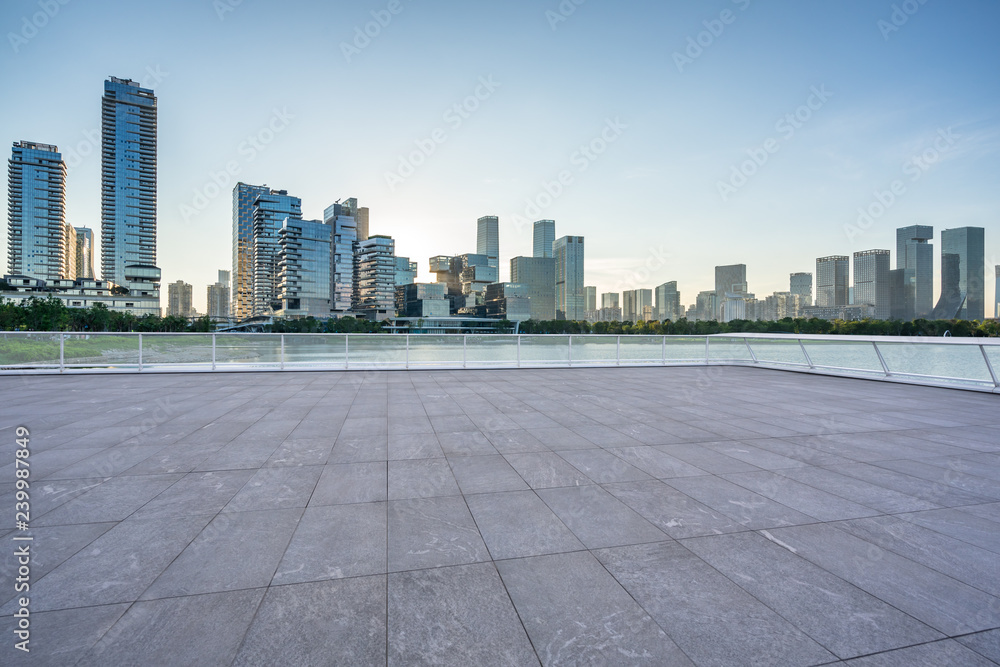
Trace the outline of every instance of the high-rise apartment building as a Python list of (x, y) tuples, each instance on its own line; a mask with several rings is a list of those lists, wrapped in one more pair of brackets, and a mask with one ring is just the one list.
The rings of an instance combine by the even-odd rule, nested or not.
[(268, 315), (279, 306), (279, 233), (286, 219), (301, 219), (301, 200), (297, 197), (289, 196), (286, 191), (271, 192), (259, 194), (254, 204), (252, 228), (253, 232), (251, 249), (253, 298), (252, 303), (254, 317)]
[(816, 259), (816, 307), (836, 307), (848, 305), (849, 268), (850, 258), (846, 256), (829, 256)]
[[(230, 285), (221, 281), (207, 286), (207, 314), (210, 318), (217, 319), (229, 318), (230, 312)], [(220, 271), (220, 274), (224, 273), (228, 274), (228, 271)]]
[(478, 219), (477, 224), (477, 254), (486, 255), (488, 259), (488, 266), (497, 269), (499, 268), (499, 222), (497, 216), (486, 216)]
[(81, 227), (75, 229), (76, 237), (76, 250), (75, 254), (76, 272), (76, 278), (91, 280), (95, 279), (94, 268), (94, 253), (93, 255), (94, 244), (93, 233), (91, 229)]
[(239, 320), (251, 317), (253, 313), (253, 266), (252, 259), (254, 207), (259, 195), (272, 192), (267, 186), (257, 186), (238, 182), (233, 190), (232, 213), (232, 261), (231, 284), (231, 307), (233, 317)]
[(653, 307), (653, 289), (636, 289), (634, 290), (625, 290), (622, 294), (622, 313), (623, 321), (629, 321), (634, 323), (644, 321), (643, 314), (646, 307)]
[[(964, 227), (942, 230), (941, 246), (942, 260), (946, 254), (956, 255), (958, 259), (958, 279), (957, 290), (964, 298), (964, 302), (957, 315), (957, 319), (976, 320), (983, 320), (985, 315), (985, 229), (976, 227)], [(942, 275), (942, 290), (946, 288)]]
[(549, 258), (553, 257), (552, 251), (555, 238), (555, 224), (554, 220), (540, 220), (533, 223), (533, 256), (541, 258)]
[[(129, 266), (154, 267), (156, 263), (157, 208), (157, 100), (152, 90), (144, 88), (134, 81), (112, 77), (105, 81), (102, 102), (102, 170), (101, 203), (102, 279), (129, 288)], [(148, 269), (141, 269), (136, 273), (149, 273)], [(135, 275), (141, 284), (143, 277)]]
[(598, 321), (613, 322), (622, 321), (622, 311), (620, 307), (620, 295), (617, 293), (601, 293), (601, 307), (598, 317)]
[(193, 315), (192, 299), (192, 285), (179, 280), (168, 285), (168, 299), (167, 316), (190, 317)]
[(511, 281), (525, 286), (527, 295), (530, 300), (531, 314), (531, 319), (537, 321), (548, 321), (556, 319), (555, 292), (555, 259), (550, 257), (522, 257), (511, 258)]
[(853, 303), (857, 305), (866, 304), (873, 306), (875, 319), (885, 320), (890, 318), (891, 310), (889, 274), (890, 268), (890, 250), (869, 250), (854, 253), (854, 299)]
[(356, 235), (356, 241), (366, 240), (369, 236), (369, 207), (359, 207), (356, 198), (347, 198), (342, 205), (347, 215), (351, 215), (355, 219)]
[(555, 279), (556, 319), (579, 321), (584, 320), (584, 236), (564, 236), (553, 242), (553, 254), (555, 261)]
[(382, 235), (372, 235), (367, 239), (357, 243), (355, 257), (355, 289), (354, 310), (362, 314), (368, 319), (378, 321), (395, 316), (395, 252), (394, 241), (391, 237)]
[(231, 277), (231, 272), (228, 270), (218, 270), (218, 283), (228, 286), (230, 285)]
[(790, 273), (790, 288), (789, 292), (802, 298), (802, 306), (809, 306), (813, 305), (813, 297), (812, 293), (813, 281), (813, 277), (812, 273), (802, 272)]
[(670, 320), (671, 321), (676, 321), (681, 318), (680, 294), (678, 290), (676, 281), (671, 281), (663, 284), (655, 288), (655, 316), (658, 321)]
[(278, 317), (293, 319), (309, 317), (326, 318), (331, 315), (333, 288), (333, 274), (332, 257), (333, 227), (317, 220), (306, 220), (288, 217), (284, 220), (278, 234), (277, 306), (273, 309)]
[[(65, 197), (66, 166), (56, 146), (25, 141), (14, 142), (8, 170), (8, 273), (49, 281), (70, 277), (66, 270), (72, 248), (66, 239)], [(75, 272), (75, 252), (72, 257)]]
[(897, 251), (896, 268), (904, 270), (904, 301), (907, 311), (903, 319), (911, 320), (915, 318), (929, 316), (933, 306), (933, 243), (933, 227), (925, 225), (915, 225), (897, 229)]

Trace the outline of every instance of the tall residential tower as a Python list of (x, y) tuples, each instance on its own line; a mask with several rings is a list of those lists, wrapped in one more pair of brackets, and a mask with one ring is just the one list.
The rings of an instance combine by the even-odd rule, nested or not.
[[(48, 281), (72, 277), (65, 271), (71, 247), (66, 241), (65, 200), (66, 166), (56, 146), (25, 141), (14, 142), (8, 170), (8, 272), (13, 275), (23, 275)], [(75, 274), (75, 252), (72, 260)]]

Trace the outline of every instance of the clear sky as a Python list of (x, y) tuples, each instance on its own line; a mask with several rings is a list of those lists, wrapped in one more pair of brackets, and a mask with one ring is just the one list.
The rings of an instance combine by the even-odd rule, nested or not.
[[(939, 264), (940, 230), (960, 226), (986, 227), (987, 315), (992, 315), (994, 266), (1000, 259), (1000, 4), (992, 0), (714, 0), (702, 2), (577, 0), (435, 1), (178, 0), (158, 3), (68, 0), (6, 0), (0, 7), (2, 86), (0, 125), (7, 144), (21, 139), (57, 144), (71, 165), (67, 189), (69, 222), (100, 230), (100, 100), (107, 75), (135, 79), (155, 89), (159, 103), (158, 258), (165, 284), (180, 279), (193, 284), (196, 308), (205, 308), (205, 286), (231, 265), (231, 189), (236, 180), (280, 188), (302, 198), (304, 217), (317, 219), (334, 200), (353, 196), (371, 209), (371, 231), (394, 236), (398, 253), (419, 262), (421, 280), (431, 280), (429, 256), (474, 252), (477, 217), (500, 215), (501, 277), (507, 278), (510, 257), (532, 252), (530, 221), (556, 219), (556, 233), (586, 236), (586, 281), (605, 293), (677, 280), (685, 305), (714, 284), (715, 264), (746, 263), (750, 290), (760, 297), (787, 288), (790, 271), (815, 271), (815, 257), (878, 248), (895, 249), (895, 227), (924, 223), (935, 226), (935, 271)], [(859, 221), (859, 208), (876, 214)]]

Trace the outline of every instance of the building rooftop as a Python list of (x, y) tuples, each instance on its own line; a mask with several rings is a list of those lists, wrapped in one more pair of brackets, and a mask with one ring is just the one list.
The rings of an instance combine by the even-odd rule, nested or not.
[[(1000, 659), (1000, 407), (996, 395), (739, 367), (32, 376), (6, 377), (0, 387), (3, 429), (0, 621), (3, 665), (142, 664), (579, 664), (814, 665), (867, 656), (855, 665), (988, 665)], [(14, 649), (14, 540), (31, 535), (30, 655)], [(14, 455), (16, 426), (30, 429), (30, 531), (15, 531)]]

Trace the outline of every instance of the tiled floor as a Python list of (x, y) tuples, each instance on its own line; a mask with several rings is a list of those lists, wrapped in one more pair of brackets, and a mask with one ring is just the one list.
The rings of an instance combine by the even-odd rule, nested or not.
[[(0, 663), (7, 665), (537, 664), (770, 665), (986, 665), (1000, 662), (1000, 396), (745, 368), (697, 368), (3, 377), (0, 381), (0, 566)], [(14, 650), (14, 530), (14, 427), (31, 430), (31, 654)]]

